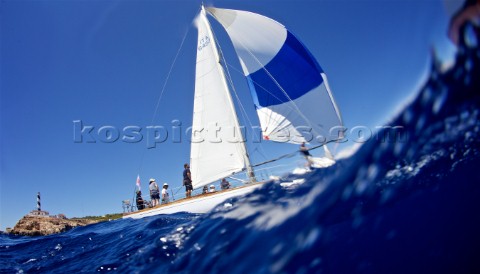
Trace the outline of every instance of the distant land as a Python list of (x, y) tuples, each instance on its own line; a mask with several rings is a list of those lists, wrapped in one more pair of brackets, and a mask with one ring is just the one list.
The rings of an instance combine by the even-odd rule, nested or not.
[(100, 222), (113, 220), (121, 218), (123, 215), (122, 213), (108, 214), (101, 216), (91, 216), (68, 218), (63, 214), (52, 215), (47, 211), (41, 209), (41, 200), (40, 191), (37, 194), (37, 205), (36, 210), (33, 210), (19, 220), (13, 228), (6, 228), (6, 233), (10, 234), (26, 236), (42, 236), (64, 232), (79, 226), (84, 226)]
[(85, 226), (91, 224), (118, 219), (124, 215), (120, 213), (112, 214), (107, 214), (103, 216), (90, 216), (70, 218), (66, 218), (64, 214), (54, 215), (42, 214), (42, 211), (33, 211), (26, 215), (17, 222), (13, 229), (9, 228), (6, 229), (6, 233), (15, 235), (30, 236), (42, 236), (64, 232), (79, 226)]

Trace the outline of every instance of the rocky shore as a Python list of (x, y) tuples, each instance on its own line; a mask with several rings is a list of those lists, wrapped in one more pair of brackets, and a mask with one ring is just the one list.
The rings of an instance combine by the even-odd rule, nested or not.
[(31, 216), (27, 215), (20, 219), (12, 230), (8, 231), (9, 233), (17, 235), (30, 236), (38, 236), (54, 234), (64, 232), (78, 226), (83, 226), (99, 222), (101, 220), (88, 219), (84, 218), (78, 219), (73, 219), (61, 218), (54, 216)]

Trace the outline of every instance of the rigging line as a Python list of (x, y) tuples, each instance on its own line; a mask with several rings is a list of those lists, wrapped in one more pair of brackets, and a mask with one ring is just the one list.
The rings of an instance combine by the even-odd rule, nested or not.
[[(220, 53), (220, 55), (225, 65), (224, 67), (225, 69), (227, 78), (229, 83), (232, 90), (235, 95), (237, 102), (240, 106), (242, 111), (241, 112), (242, 115), (245, 121), (246, 120), (247, 121), (251, 128), (253, 128), (253, 124), (250, 119), (249, 119), (246, 111), (239, 97), (236, 89), (233, 83), (233, 81), (230, 72), (228, 68), (229, 64), (227, 63), (223, 53), (223, 51), (220, 45), (216, 39), (215, 41), (216, 43)], [(214, 32), (213, 30), (212, 28), (212, 32)]]
[(290, 153), (282, 155), (282, 156), (269, 160), (256, 164), (252, 165), (254, 167), (260, 166), (266, 164), (277, 161), (283, 159), (287, 158), (291, 158), (292, 157), (298, 153), (297, 151)]
[[(225, 65), (226, 63), (226, 68), (228, 75), (230, 83), (237, 99), (241, 107), (243, 112), (242, 115), (246, 116), (249, 124), (253, 131), (253, 124), (250, 119), (248, 119), (245, 108), (241, 102), (235, 87), (233, 87), (233, 82), (228, 68), (229, 66), (233, 68), (234, 68), (234, 70), (240, 73), (240, 71), (238, 70), (228, 63), (227, 63), (225, 59), (224, 58)], [(263, 147), (264, 146), (258, 145), (255, 150), (259, 152), (265, 158), (266, 158), (265, 155), (266, 153)], [(243, 77), (245, 77), (243, 73), (241, 73)], [(252, 134), (256, 134), (253, 132), (252, 132)], [(260, 150), (257, 149), (259, 148)]]
[[(300, 116), (307, 122), (312, 129), (313, 129), (312, 123), (310, 121), (301, 111), (296, 104), (290, 97), (283, 88), (265, 67), (256, 57), (250, 50), (250, 49), (245, 46), (243, 42), (239, 39), (238, 41), (242, 46), (258, 64), (262, 66), (262, 68), (277, 86), (292, 103), (295, 108)], [(318, 132), (315, 133), (318, 134)]]
[(158, 98), (154, 113), (152, 119), (151, 123), (153, 124), (154, 121), (162, 98), (167, 84), (174, 66), (182, 48), (186, 38), (189, 32), (190, 28), (189, 26), (187, 29), (187, 30), (184, 35), (179, 48), (172, 63), (168, 72), (161, 91), (159, 98)]
[(255, 170), (260, 171), (265, 170), (269, 170), (280, 167), (289, 166), (286, 164), (281, 164), (279, 165), (271, 166), (263, 168), (257, 169)]
[[(276, 161), (284, 158), (288, 158), (288, 157), (284, 157), (280, 156), (283, 157), (275, 160), (268, 160), (264, 162), (261, 163), (264, 164)], [(276, 96), (275, 95), (271, 93), (266, 89), (262, 86), (257, 83), (257, 85), (270, 94), (274, 97), (276, 98)], [(240, 73), (242, 73), (230, 64), (226, 63), (225, 59), (224, 61), (226, 64), (234, 69), (234, 70)], [(293, 111), (295, 110), (293, 108), (289, 108)], [(287, 125), (283, 128), (288, 127), (288, 125)], [(262, 149), (263, 151), (263, 147), (259, 147)], [(314, 149), (318, 147), (315, 147), (311, 149)], [(293, 155), (295, 153), (291, 153), (293, 157)], [(251, 167), (256, 167), (256, 165), (255, 165)], [(256, 82), (252, 80), (252, 81), (256, 83)], [(263, 154), (264, 158), (266, 158)], [(321, 146), (323, 146), (322, 144)], [(292, 156), (288, 156), (290, 157)], [(243, 73), (242, 74), (243, 76)]]
[[(269, 131), (271, 132), (280, 131), (291, 126), (291, 122), (289, 122), (285, 117), (280, 115), (273, 111), (270, 111), (269, 116), (268, 116), (266, 121), (264, 122), (267, 124), (271, 124), (271, 121), (275, 121), (277, 122), (277, 126)], [(250, 78), (250, 80), (263, 90), (273, 97), (279, 101), (281, 101), (276, 95), (272, 93), (264, 87), (257, 82)], [(227, 63), (228, 66), (232, 67), (233, 70), (236, 71), (244, 76), (243, 72), (241, 72), (233, 66)], [(298, 110), (293, 107), (289, 106), (287, 106), (289, 110), (293, 112)], [(283, 123), (286, 121), (288, 121), (288, 123)], [(310, 125), (311, 127), (311, 123), (309, 123)], [(308, 119), (307, 122), (309, 122)]]
[(274, 82), (277, 85), (292, 104), (295, 108), (296, 110), (302, 117), (312, 128), (313, 129), (312, 123), (310, 121), (303, 113), (296, 104), (290, 97), (280, 84), (277, 81), (266, 68), (263, 64), (261, 64), (259, 60), (253, 54), (248, 48), (247, 51), (255, 60), (256, 61), (261, 65), (263, 69)]
[[(174, 66), (182, 48), (190, 29), (190, 27), (188, 27), (182, 39), (180, 46), (177, 51), (177, 52), (168, 72), (166, 77), (158, 99), (155, 108), (154, 113), (151, 120), (151, 124), (153, 125), (155, 119), (159, 108), (160, 103), (162, 98), (167, 84)], [(143, 162), (145, 157), (145, 154), (147, 150), (143, 150), (140, 161), (140, 164), (138, 170), (138, 174), (140, 174), (143, 166)]]
[[(273, 162), (283, 159), (292, 157), (296, 154), (298, 153), (298, 149), (297, 151), (286, 154), (283, 155), (273, 159), (269, 160), (256, 164), (252, 165), (252, 167), (255, 167)], [(335, 140), (330, 140), (325, 142), (325, 143), (307, 149), (308, 151), (316, 149), (325, 145), (332, 142), (338, 141), (338, 139), (333, 139)]]
[[(237, 101), (237, 103), (240, 107), (241, 109), (241, 113), (244, 120), (247, 121), (247, 122), (251, 128), (253, 128), (253, 124), (249, 118), (246, 112), (245, 108), (242, 103), (234, 86), (228, 68), (226, 68), (227, 76), (229, 84), (234, 94)], [(224, 59), (223, 55), (222, 53), (222, 58)]]
[[(242, 117), (247, 121), (251, 129), (250, 134), (255, 134), (255, 132), (253, 132), (253, 124), (251, 120), (249, 118), (245, 108), (240, 99), (236, 89), (233, 83), (233, 81), (230, 72), (228, 68), (229, 64), (227, 63), (223, 54), (223, 52), (221, 52), (222, 57), (223, 60), (226, 65), (225, 68), (226, 68), (227, 76), (230, 85), (235, 95), (237, 102), (240, 105), (241, 109)], [(266, 153), (261, 145), (255, 147), (258, 152), (258, 147), (264, 152), (262, 154)], [(221, 51), (221, 47), (220, 50)]]
[(258, 152), (260, 155), (261, 156), (266, 160), (268, 159), (265, 154), (266, 153), (264, 153), (261, 151), (259, 151), (258, 147), (254, 147), (256, 148), (252, 151), (252, 154)]
[[(252, 79), (250, 79), (250, 80), (265, 91), (269, 94), (276, 99), (280, 101), (280, 100), (276, 95), (272, 93), (261, 85)], [(246, 77), (243, 72), (239, 70), (225, 60), (224, 61), (226, 65), (226, 66), (230, 67), (235, 71), (240, 74), (244, 77)], [(273, 119), (273, 120), (277, 120), (273, 118), (272, 117), (272, 116), (274, 112), (271, 112), (268, 119), (267, 124), (269, 124), (269, 121)], [(272, 130), (273, 131), (279, 129), (279, 128), (282, 123), (280, 122), (279, 122), (277, 127)], [(264, 154), (266, 154), (264, 148), (261, 146), (257, 146), (262, 150)], [(293, 111), (295, 111), (295, 109), (291, 107), (287, 107)], [(284, 128), (289, 126), (290, 125), (285, 125)], [(285, 118), (282, 120), (286, 120)]]
[[(183, 186), (179, 186), (181, 187), (177, 187), (174, 195), (176, 195), (180, 190), (181, 188), (182, 190)], [(172, 191), (173, 193), (173, 188)]]
[(226, 177), (236, 181), (238, 181), (245, 184), (249, 182), (247, 180), (243, 180), (238, 178), (232, 177), (234, 176), (228, 176), (230, 177)]
[[(242, 112), (241, 112), (244, 119), (247, 121), (251, 128), (253, 128), (253, 124), (249, 118), (246, 112), (246, 110), (241, 101), (236, 90), (235, 86), (233, 85), (233, 81), (231, 77), (230, 73), (227, 66), (224, 67), (226, 67), (227, 77), (229, 81), (229, 83), (234, 93), (238, 104), (240, 105)], [(223, 58), (225, 63), (226, 63), (224, 58), (222, 53), (222, 58)]]

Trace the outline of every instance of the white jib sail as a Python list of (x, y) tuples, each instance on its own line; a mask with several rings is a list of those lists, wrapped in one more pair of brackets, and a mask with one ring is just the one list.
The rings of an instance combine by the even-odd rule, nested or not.
[(214, 36), (203, 8), (196, 20), (198, 31), (195, 90), (191, 150), (191, 170), (193, 187), (197, 188), (242, 170), (249, 164), (246, 155), (246, 150), (229, 89), (226, 82), (223, 68), (221, 64)]

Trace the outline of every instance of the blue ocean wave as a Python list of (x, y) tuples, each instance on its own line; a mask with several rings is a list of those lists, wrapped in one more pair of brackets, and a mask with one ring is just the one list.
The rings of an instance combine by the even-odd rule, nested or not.
[[(39, 237), (23, 237), (0, 235), (0, 273), (19, 273), (42, 272), (57, 273), (114, 271), (124, 273), (480, 273), (480, 262), (476, 250), (480, 243), (480, 223), (478, 211), (480, 207), (480, 175), (475, 171), (480, 165), (480, 107), (480, 53), (476, 40), (469, 38), (459, 49), (454, 66), (445, 73), (434, 58), (429, 78), (416, 97), (390, 124), (402, 127), (399, 138), (392, 138), (391, 128), (378, 131), (377, 136), (363, 145), (352, 157), (338, 161), (336, 165), (301, 175), (288, 174), (243, 197), (231, 198), (208, 213), (200, 215), (184, 213), (157, 216), (136, 220), (128, 219), (101, 223), (77, 228), (62, 234)], [(283, 187), (282, 183), (299, 180), (304, 183)]]

